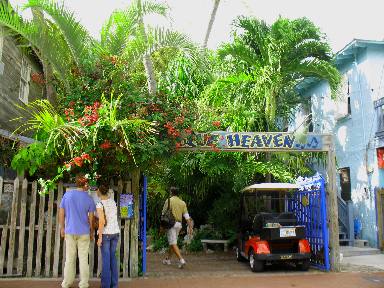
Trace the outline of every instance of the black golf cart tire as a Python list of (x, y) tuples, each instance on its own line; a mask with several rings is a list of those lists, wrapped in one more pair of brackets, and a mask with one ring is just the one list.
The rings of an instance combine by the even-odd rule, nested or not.
[[(264, 261), (256, 260), (255, 259), (255, 254), (253, 250), (250, 250), (249, 255), (249, 261), (250, 267), (253, 273), (254, 272), (262, 272), (264, 269)], [(252, 260), (253, 258), (253, 262)]]
[(301, 263), (296, 264), (297, 269), (301, 271), (308, 271), (310, 267), (310, 260), (308, 259), (309, 260), (305, 260)]
[(236, 252), (235, 250), (236, 256), (236, 258), (238, 262), (244, 262), (246, 259), (241, 255), (240, 250), (237, 246), (236, 248)]

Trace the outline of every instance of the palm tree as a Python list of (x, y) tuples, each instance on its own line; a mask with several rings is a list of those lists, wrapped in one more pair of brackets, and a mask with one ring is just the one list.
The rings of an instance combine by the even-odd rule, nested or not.
[(101, 35), (101, 46), (105, 48), (116, 55), (121, 55), (128, 60), (132, 64), (136, 64), (140, 58), (145, 70), (147, 79), (148, 91), (151, 96), (155, 95), (157, 91), (157, 85), (153, 62), (151, 56), (157, 51), (165, 49), (174, 49), (176, 53), (178, 52), (191, 57), (197, 61), (201, 60), (201, 51), (184, 35), (178, 32), (159, 27), (150, 27), (145, 25), (143, 17), (149, 14), (153, 14), (167, 18), (168, 8), (165, 4), (157, 3), (152, 1), (134, 0), (127, 9), (115, 11), (106, 22), (103, 27)]
[[(151, 55), (156, 51), (166, 48), (172, 48), (176, 50), (197, 57), (200, 52), (196, 47), (185, 35), (162, 28), (145, 27), (143, 19), (145, 15), (152, 14), (166, 16), (168, 7), (150, 0), (134, 0), (127, 9), (114, 12), (104, 26), (101, 32), (101, 42), (97, 41), (90, 36), (88, 32), (76, 19), (73, 13), (57, 2), (52, 0), (29, 0), (22, 9), (33, 9), (34, 19), (29, 21), (23, 19), (14, 11), (10, 5), (4, 2), (0, 2), (0, 24), (16, 35), (20, 35), (23, 42), (34, 50), (43, 63), (49, 63), (58, 77), (65, 81), (74, 66), (81, 71), (86, 67), (93, 66), (101, 55), (115, 55), (124, 57), (133, 63), (141, 58), (147, 76), (148, 90), (151, 95), (156, 95), (156, 80)], [(50, 17), (44, 17), (45, 13)]]
[[(16, 13), (9, 3), (2, 1), (0, 3), (0, 25), (6, 28), (8, 33), (18, 38), (23, 46), (30, 47), (41, 60), (43, 64), (44, 71), (47, 82), (46, 86), (48, 99), (52, 102), (55, 102), (54, 91), (52, 83), (53, 77), (53, 72), (60, 80), (65, 80), (71, 72), (71, 68), (75, 65), (81, 67), (83, 63), (88, 62), (92, 40), (85, 28), (78, 23), (72, 13), (65, 9), (65, 7), (54, 1), (44, 0), (30, 0), (24, 5), (23, 9), (32, 9), (33, 20), (26, 20)], [(45, 17), (44, 13), (48, 14), (50, 18)]]
[(214, 4), (213, 9), (210, 16), (210, 20), (208, 25), (205, 38), (203, 44), (203, 48), (206, 48), (213, 25), (215, 20), (216, 15), (220, 2), (220, 0), (214, 0)]
[(219, 56), (230, 63), (234, 61), (240, 64), (225, 79), (220, 79), (221, 83), (225, 80), (229, 80), (226, 84), (245, 87), (248, 91), (238, 103), (247, 105), (248, 109), (261, 112), (265, 110), (267, 129), (274, 129), (277, 118), (286, 117), (301, 99), (296, 86), (306, 78), (315, 78), (328, 81), (333, 95), (336, 95), (336, 91), (340, 82), (340, 74), (332, 62), (332, 56), (331, 49), (324, 36), (310, 20), (303, 18), (292, 20), (280, 18), (272, 25), (268, 25), (264, 22), (253, 18), (239, 17), (235, 23), (237, 35), (232, 43), (226, 44), (219, 50)]

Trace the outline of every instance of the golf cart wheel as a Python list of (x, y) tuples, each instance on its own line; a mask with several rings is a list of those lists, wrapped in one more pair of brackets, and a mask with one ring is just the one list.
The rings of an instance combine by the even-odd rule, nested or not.
[(238, 262), (244, 262), (245, 260), (243, 256), (241, 255), (240, 250), (237, 246), (236, 249), (236, 258)]
[(310, 260), (305, 260), (301, 263), (296, 264), (297, 269), (301, 271), (308, 271), (310, 267)]
[(249, 254), (249, 263), (250, 267), (253, 272), (260, 272), (264, 270), (264, 262), (259, 260), (256, 260), (255, 258), (255, 254), (253, 250), (251, 250)]

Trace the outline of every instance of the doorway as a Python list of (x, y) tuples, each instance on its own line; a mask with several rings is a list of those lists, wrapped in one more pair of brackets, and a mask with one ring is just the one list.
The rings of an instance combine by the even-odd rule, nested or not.
[(384, 250), (384, 188), (381, 188), (377, 190), (376, 198), (377, 216), (379, 239), (379, 245), (378, 245), (381, 250)]
[(345, 201), (350, 201), (351, 199), (351, 188), (350, 173), (350, 169), (349, 167), (346, 167), (339, 169), (340, 178), (341, 194), (341, 198)]

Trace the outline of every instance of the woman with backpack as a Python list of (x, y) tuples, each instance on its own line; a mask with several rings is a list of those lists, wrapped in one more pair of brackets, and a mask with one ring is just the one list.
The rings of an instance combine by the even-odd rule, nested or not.
[(118, 224), (117, 211), (117, 205), (113, 198), (109, 196), (107, 187), (103, 185), (100, 185), (97, 190), (97, 194), (100, 200), (96, 205), (98, 220), (97, 226), (98, 236), (97, 245), (101, 248), (102, 260), (101, 288), (114, 288), (118, 287), (118, 283), (119, 273), (117, 264), (116, 251), (120, 233), (120, 228)]

